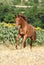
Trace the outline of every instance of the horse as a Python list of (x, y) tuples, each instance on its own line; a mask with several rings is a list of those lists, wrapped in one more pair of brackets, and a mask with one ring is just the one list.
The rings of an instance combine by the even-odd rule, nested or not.
[(16, 22), (16, 28), (18, 29), (19, 24), (20, 26), (19, 33), (17, 37), (16, 38), (16, 48), (17, 50), (18, 41), (22, 36), (23, 38), (21, 45), (21, 48), (25, 48), (26, 46), (26, 39), (29, 38), (31, 39), (30, 45), (30, 49), (32, 49), (32, 45), (33, 41), (37, 40), (36, 39), (36, 35), (35, 28), (33, 25), (27, 23), (27, 20), (25, 16), (20, 14), (18, 15), (17, 15), (15, 20)]

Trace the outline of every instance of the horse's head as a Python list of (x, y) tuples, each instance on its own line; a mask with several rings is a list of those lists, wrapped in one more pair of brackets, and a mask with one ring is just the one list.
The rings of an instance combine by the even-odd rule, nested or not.
[(21, 15), (16, 16), (16, 27), (18, 28), (19, 25), (22, 26), (22, 23), (23, 25), (26, 20), (26, 17), (20, 14)]
[(16, 26), (17, 28), (20, 24), (21, 26), (21, 18), (18, 14), (18, 16), (16, 16)]

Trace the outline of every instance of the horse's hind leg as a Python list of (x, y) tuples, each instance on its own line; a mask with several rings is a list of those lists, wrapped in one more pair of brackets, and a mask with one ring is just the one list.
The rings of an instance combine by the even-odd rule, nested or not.
[(32, 49), (32, 42), (33, 42), (32, 38), (31, 38), (30, 49)]
[(32, 49), (32, 44), (36, 39), (36, 33), (35, 31), (31, 38), (30, 49)]
[(36, 32), (34, 31), (32, 38), (33, 41), (37, 40), (36, 39)]

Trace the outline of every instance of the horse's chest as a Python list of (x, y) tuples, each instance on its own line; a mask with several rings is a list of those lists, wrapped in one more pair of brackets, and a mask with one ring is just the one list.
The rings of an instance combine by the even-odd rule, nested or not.
[(19, 33), (24, 32), (24, 29), (21, 28), (20, 31), (21, 32)]
[(24, 28), (22, 29), (21, 27), (19, 33), (22, 34), (24, 34)]

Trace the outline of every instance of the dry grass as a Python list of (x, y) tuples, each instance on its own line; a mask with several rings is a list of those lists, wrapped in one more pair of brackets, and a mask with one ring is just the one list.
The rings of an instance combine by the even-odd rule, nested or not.
[(32, 50), (32, 52), (29, 47), (27, 47), (24, 49), (20, 49), (16, 50), (15, 47), (16, 46), (11, 46), (11, 45), (7, 47), (8, 46), (2, 45), (0, 45), (0, 65), (44, 65), (44, 46), (33, 47)]

